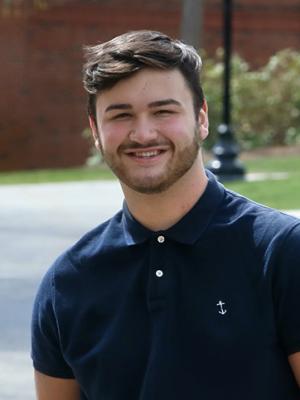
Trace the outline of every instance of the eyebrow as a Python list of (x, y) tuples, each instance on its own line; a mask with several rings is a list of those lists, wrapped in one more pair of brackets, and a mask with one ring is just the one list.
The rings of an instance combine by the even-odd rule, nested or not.
[[(169, 98), (171, 99), (167, 99), (159, 100), (155, 101), (148, 104), (148, 107), (152, 108), (157, 107), (169, 105), (176, 105), (181, 107), (181, 103), (179, 101)], [(112, 104), (108, 106), (105, 110), (105, 112), (107, 112), (115, 110), (128, 110), (133, 108), (131, 104), (123, 103), (115, 103), (117, 104)]]
[(111, 111), (114, 110), (125, 110), (132, 109), (132, 106), (130, 104), (122, 103), (115, 103), (117, 104), (112, 104), (108, 106), (105, 110), (105, 112)]
[(174, 99), (170, 98), (171, 99), (167, 99), (155, 101), (148, 104), (149, 107), (158, 107), (168, 105), (176, 105), (181, 107), (182, 106), (180, 102)]

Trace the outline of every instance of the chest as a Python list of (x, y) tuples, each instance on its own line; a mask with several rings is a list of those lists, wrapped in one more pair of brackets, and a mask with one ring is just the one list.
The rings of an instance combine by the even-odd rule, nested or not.
[[(219, 246), (214, 249), (204, 243), (195, 247), (176, 245), (161, 238), (146, 246), (142, 246), (133, 254), (127, 254), (122, 257), (115, 255), (104, 263), (96, 265), (79, 279), (69, 282), (73, 291), (72, 301), (63, 308), (59, 317), (61, 328), (61, 338), (64, 353), (75, 372), (90, 393), (115, 393), (116, 398), (139, 399), (138, 394), (146, 384), (149, 391), (154, 382), (169, 386), (168, 394), (173, 386), (170, 382), (180, 374), (185, 382), (181, 388), (192, 385), (198, 393), (210, 386), (216, 375), (216, 365), (225, 371), (222, 380), (225, 386), (232, 373), (226, 373), (229, 358), (237, 372), (242, 361), (248, 358), (260, 360), (260, 365), (271, 362), (277, 340), (273, 314), (272, 295), (269, 281), (263, 273), (263, 266), (258, 264), (253, 251), (235, 253)], [(117, 390), (128, 393), (127, 398)], [(205, 375), (206, 384), (200, 384)]]

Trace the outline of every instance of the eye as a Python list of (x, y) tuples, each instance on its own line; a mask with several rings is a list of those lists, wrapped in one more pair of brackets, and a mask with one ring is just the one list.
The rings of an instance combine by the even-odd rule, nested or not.
[(113, 115), (111, 119), (114, 120), (119, 120), (126, 119), (131, 117), (131, 114), (129, 113), (127, 113), (123, 112), (125, 113), (121, 113), (114, 115)]
[(174, 110), (166, 109), (160, 109), (162, 110), (157, 110), (155, 113), (155, 115), (161, 116), (165, 116), (170, 115), (175, 113)]

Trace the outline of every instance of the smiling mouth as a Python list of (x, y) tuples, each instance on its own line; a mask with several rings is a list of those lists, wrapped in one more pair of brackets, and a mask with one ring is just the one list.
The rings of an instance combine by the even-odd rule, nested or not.
[(126, 152), (127, 155), (131, 157), (142, 159), (149, 159), (154, 158), (166, 152), (166, 149), (158, 149), (154, 150), (143, 150)]
[(133, 153), (133, 157), (134, 156), (138, 158), (150, 158), (155, 157), (159, 155), (165, 151), (160, 150), (157, 150), (153, 151), (149, 151), (137, 152)]

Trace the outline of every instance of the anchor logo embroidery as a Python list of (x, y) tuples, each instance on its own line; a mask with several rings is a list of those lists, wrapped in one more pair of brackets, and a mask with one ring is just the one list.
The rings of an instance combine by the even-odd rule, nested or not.
[(220, 299), (219, 302), (216, 304), (219, 308), (218, 313), (222, 315), (225, 315), (227, 311), (228, 310), (223, 307), (226, 303), (221, 301)]

